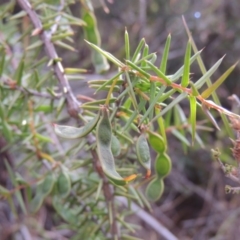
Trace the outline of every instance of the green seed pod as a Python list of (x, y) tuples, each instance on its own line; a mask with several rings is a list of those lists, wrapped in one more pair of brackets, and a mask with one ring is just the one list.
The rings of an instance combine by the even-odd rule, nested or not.
[(148, 139), (151, 146), (157, 153), (164, 153), (166, 150), (166, 143), (164, 141), (163, 137), (157, 133), (149, 131), (148, 133), (149, 137)]
[(37, 193), (30, 203), (30, 212), (33, 212), (34, 213), (38, 211), (43, 203), (44, 199), (44, 195), (40, 194), (42, 193)]
[(68, 196), (71, 190), (71, 181), (69, 175), (65, 172), (61, 172), (57, 180), (57, 189), (59, 194), (64, 198)]
[(165, 178), (171, 171), (172, 165), (170, 157), (165, 153), (164, 154), (160, 154), (156, 157), (155, 166), (155, 170), (157, 174), (160, 178)]
[(118, 156), (121, 152), (121, 146), (120, 142), (116, 136), (114, 135), (112, 135), (111, 144), (111, 149), (113, 156)]
[(162, 179), (156, 178), (152, 180), (148, 185), (146, 189), (146, 195), (148, 199), (152, 201), (156, 201), (159, 200), (163, 193), (164, 189), (164, 183)]
[(100, 117), (99, 112), (95, 117), (84, 126), (83, 126), (79, 128), (68, 126), (54, 124), (54, 130), (57, 135), (64, 138), (73, 139), (84, 137), (92, 131), (96, 125)]
[(122, 178), (116, 170), (113, 155), (111, 151), (112, 131), (107, 107), (103, 106), (102, 108), (101, 106), (101, 116), (99, 121), (97, 125), (96, 135), (97, 143), (97, 151), (98, 155), (103, 171), (106, 175), (108, 177), (109, 177), (112, 182), (118, 185), (125, 185), (128, 181), (123, 178)]
[(149, 148), (146, 137), (145, 133), (142, 133), (139, 137), (136, 144), (136, 149), (137, 157), (141, 165), (148, 170), (152, 169), (151, 168), (151, 161)]
[(41, 192), (41, 194), (45, 197), (51, 192), (54, 186), (55, 181), (54, 177), (52, 173), (49, 173), (45, 178), (43, 182), (38, 186), (37, 191)]

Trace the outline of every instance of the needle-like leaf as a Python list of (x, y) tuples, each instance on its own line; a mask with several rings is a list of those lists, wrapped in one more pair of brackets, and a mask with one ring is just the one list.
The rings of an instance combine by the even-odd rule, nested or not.
[(231, 73), (234, 69), (235, 67), (238, 63), (238, 62), (236, 63), (230, 67), (227, 71), (224, 71), (226, 72), (221, 75), (223, 76), (220, 76), (216, 82), (215, 82), (201, 94), (204, 99), (206, 99), (210, 96), (211, 96), (214, 91), (222, 84)]
[(166, 72), (168, 57), (170, 47), (171, 39), (171, 35), (169, 34), (166, 41), (162, 57), (161, 63), (159, 68), (161, 72), (165, 74)]
[(182, 79), (181, 84), (183, 87), (187, 87), (189, 83), (189, 77), (190, 69), (190, 65), (191, 49), (191, 44), (190, 40), (189, 40), (187, 45), (184, 59), (184, 66)]
[(196, 129), (196, 116), (197, 108), (196, 97), (192, 96), (189, 96), (190, 106), (190, 121), (192, 129), (192, 145), (194, 144)]

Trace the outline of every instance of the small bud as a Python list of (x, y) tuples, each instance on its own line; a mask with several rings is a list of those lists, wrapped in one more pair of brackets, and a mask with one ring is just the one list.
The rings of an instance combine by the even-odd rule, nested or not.
[(43, 29), (41, 28), (37, 28), (33, 30), (31, 36), (35, 36), (40, 35), (43, 31)]

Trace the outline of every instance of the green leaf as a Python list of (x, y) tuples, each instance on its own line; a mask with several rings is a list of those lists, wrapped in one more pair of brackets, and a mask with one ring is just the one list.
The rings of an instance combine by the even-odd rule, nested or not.
[(1, 78), (3, 73), (5, 62), (6, 53), (5, 52), (3, 48), (1, 51), (0, 69), (0, 76)]
[(189, 96), (190, 106), (190, 121), (192, 129), (192, 145), (194, 144), (196, 129), (196, 118), (197, 108), (197, 104), (196, 97), (192, 96)]
[(166, 41), (162, 57), (161, 63), (159, 68), (162, 73), (164, 74), (166, 73), (167, 65), (169, 51), (170, 47), (171, 39), (171, 35), (169, 34)]
[(11, 128), (9, 124), (4, 120), (2, 122), (2, 131), (3, 135), (9, 143), (10, 142), (11, 142), (13, 138), (13, 133)]
[(125, 65), (111, 54), (103, 50), (99, 47), (94, 44), (91, 43), (86, 40), (85, 40), (87, 43), (88, 44), (94, 49), (98, 52), (102, 54), (104, 56), (110, 61), (119, 67), (121, 67), (121, 68), (125, 66)]
[(152, 208), (151, 205), (145, 196), (142, 192), (141, 190), (136, 189), (137, 194), (138, 194), (140, 199), (143, 203), (149, 212), (152, 212)]
[(213, 73), (217, 70), (222, 61), (224, 57), (223, 57), (217, 61), (207, 72), (203, 74), (203, 75), (194, 85), (197, 89), (201, 88), (206, 81), (209, 80), (209, 79)]
[[(133, 63), (135, 63), (137, 65), (143, 62), (144, 61), (149, 60), (153, 65), (154, 63), (154, 62), (157, 58), (157, 57), (156, 53), (152, 53), (148, 55), (144, 57), (143, 57), (137, 61)], [(141, 68), (144, 69), (148, 67), (146, 66), (144, 67)]]
[[(103, 91), (107, 91), (108, 93), (111, 88), (111, 86), (107, 86), (103, 87), (102, 86), (101, 84), (93, 84), (88, 86), (94, 89), (100, 89), (98, 88), (102, 87), (101, 90)], [(116, 86), (113, 87), (112, 91), (115, 92), (119, 92), (120, 88), (120, 87), (116, 85)]]
[(128, 188), (129, 192), (130, 192), (135, 196), (138, 203), (141, 208), (145, 208), (144, 207), (143, 203), (138, 193), (138, 190), (136, 189), (131, 185), (130, 184)]
[(49, 105), (39, 105), (41, 106), (37, 106), (35, 109), (35, 112), (39, 112), (50, 113), (52, 112), (52, 107)]
[(26, 50), (32, 50), (39, 47), (43, 45), (43, 42), (40, 40), (37, 41), (27, 47)]
[(238, 63), (238, 62), (233, 65), (219, 77), (217, 81), (215, 82), (202, 93), (201, 96), (205, 99), (206, 99), (210, 96), (211, 96), (214, 91), (220, 86), (231, 73), (234, 69), (235, 67)]
[(10, 195), (10, 191), (2, 186), (0, 184), (0, 197), (8, 197)]
[(95, 200), (98, 200), (99, 197), (103, 186), (103, 180), (100, 180), (98, 186), (95, 198)]
[(73, 36), (74, 34), (74, 32), (68, 31), (70, 32), (66, 32), (58, 34), (52, 35), (51, 40), (53, 42), (60, 40), (63, 40), (70, 36)]
[(191, 87), (193, 97), (194, 96), (199, 96), (200, 95), (198, 91), (193, 82), (190, 81), (189, 83)]
[(77, 50), (73, 47), (72, 46), (72, 45), (67, 44), (62, 41), (58, 40), (53, 42), (55, 43), (54, 44), (67, 50), (74, 51), (72, 52), (77, 52)]
[(177, 97), (161, 111), (160, 112), (160, 113), (155, 116), (152, 120), (151, 122), (153, 122), (157, 120), (158, 118), (162, 116), (172, 108), (178, 103), (182, 100), (187, 96), (187, 93), (184, 92), (182, 93)]
[(160, 71), (162, 70), (160, 70), (150, 62), (148, 60), (147, 63), (151, 68), (157, 75), (159, 77), (163, 79), (167, 84), (171, 84), (172, 83), (170, 79), (162, 72)]
[(105, 89), (103, 88), (109, 85), (113, 85), (112, 84), (114, 80), (119, 78), (119, 77), (122, 73), (123, 72), (119, 72), (119, 73), (115, 75), (115, 76), (110, 79), (106, 81), (102, 84), (101, 85), (95, 92), (95, 94), (99, 91), (103, 89)]
[(191, 49), (191, 44), (190, 40), (189, 40), (187, 45), (184, 59), (184, 65), (183, 74), (181, 82), (181, 86), (186, 87), (188, 86), (189, 82), (190, 75), (189, 77), (190, 69), (190, 65)]
[(148, 199), (152, 201), (156, 201), (159, 200), (163, 193), (164, 189), (164, 183), (162, 179), (156, 178), (152, 180), (148, 185), (146, 189), (146, 195)]
[(189, 147), (190, 147), (191, 144), (189, 142), (187, 138), (180, 133), (177, 129), (174, 129), (170, 132), (183, 143)]
[(89, 71), (87, 69), (77, 68), (65, 68), (64, 71), (65, 74), (73, 74), (82, 73), (86, 73)]
[[(149, 48), (148, 44), (145, 43), (145, 45), (143, 51), (143, 55), (142, 53), (143, 58), (146, 58), (149, 54)], [(144, 61), (141, 62), (141, 67), (145, 67), (146, 66), (146, 62)]]
[(125, 49), (126, 59), (129, 60), (130, 58), (130, 48), (129, 41), (129, 37), (126, 27), (125, 30)]
[[(137, 110), (136, 112), (135, 110), (130, 117), (128, 119), (126, 123), (122, 129), (122, 132), (124, 132), (128, 130), (130, 126), (133, 126), (134, 122), (134, 121), (136, 118), (138, 114)], [(144, 100), (141, 98), (140, 102), (141, 101), (143, 102)], [(141, 109), (138, 108), (139, 112)]]
[[(153, 64), (156, 62), (157, 58), (157, 54), (156, 53), (152, 53), (152, 57), (149, 61)], [(151, 54), (150, 53), (150, 55), (151, 55)]]
[(22, 18), (27, 15), (26, 11), (23, 10), (21, 11), (16, 14), (15, 14), (8, 18), (8, 20), (11, 20), (9, 21), (14, 20), (20, 18)]
[(148, 79), (149, 79), (151, 75), (148, 73), (146, 71), (142, 70), (143, 69), (137, 66), (137, 65), (132, 62), (128, 60), (126, 60), (126, 63), (133, 69), (137, 71), (141, 74)]
[(69, 20), (70, 20), (70, 23), (76, 25), (82, 26), (86, 26), (87, 24), (86, 22), (79, 18), (77, 18), (72, 15), (70, 15), (65, 12), (61, 12), (61, 14)]
[[(198, 51), (198, 50), (194, 41), (192, 37), (189, 29), (184, 18), (185, 17), (182, 17), (185, 28), (188, 35), (189, 39), (191, 39), (191, 42), (193, 50), (196, 54)], [(233, 131), (229, 124), (229, 122), (227, 118), (224, 114), (221, 114), (221, 117), (223, 121), (227, 131), (229, 135), (229, 136), (233, 137)], [(197, 59), (199, 67), (200, 67), (202, 74), (205, 74), (207, 72), (204, 64), (202, 59), (200, 55), (198, 55)], [(218, 105), (220, 105), (220, 102), (218, 97), (216, 93), (214, 92), (213, 91), (212, 95), (214, 102)], [(210, 87), (212, 85), (211, 80), (212, 79), (207, 79), (206, 82), (208, 87)]]
[(219, 128), (218, 124), (215, 119), (212, 115), (208, 109), (205, 105), (206, 104), (202, 104), (202, 109), (203, 111), (211, 122), (216, 128), (216, 129), (220, 130), (220, 126)]
[(16, 80), (18, 85), (21, 86), (21, 82), (23, 74), (25, 62), (24, 64), (24, 58), (22, 58), (20, 62), (14, 75), (13, 79)]
[(137, 107), (137, 103), (136, 96), (134, 92), (132, 83), (130, 79), (129, 73), (127, 72), (125, 72), (126, 77), (128, 85), (127, 89), (129, 90), (129, 94), (132, 100), (133, 105), (136, 111), (138, 110)]
[(51, 143), (49, 142), (53, 143), (53, 140), (50, 138), (38, 133), (36, 133), (35, 137), (36, 135), (36, 139), (37, 138), (42, 142), (44, 142)]
[[(171, 81), (173, 81), (173, 82), (177, 80), (182, 76), (184, 68), (184, 64), (176, 73), (171, 76)], [(202, 50), (201, 50), (197, 52), (190, 58), (190, 64), (191, 64), (197, 59), (200, 54), (201, 54)]]
[(136, 63), (136, 62), (139, 58), (141, 54), (140, 51), (141, 53), (142, 47), (143, 47), (145, 43), (145, 39), (143, 38), (142, 38), (137, 47), (132, 58), (132, 62)]
[[(99, 99), (101, 100), (91, 101), (87, 102), (81, 105), (81, 107), (85, 108), (82, 106), (88, 106), (86, 105), (91, 106), (95, 105), (99, 107), (99, 105), (101, 105), (105, 104), (106, 100), (107, 99)], [(115, 103), (117, 99), (114, 97), (112, 98), (110, 98), (109, 101), (110, 105), (112, 103)]]
[(155, 106), (159, 101), (160, 96), (162, 95), (164, 90), (165, 90), (165, 88), (161, 88), (157, 95), (153, 98), (155, 99), (152, 99), (151, 103), (147, 110), (144, 114), (139, 123), (140, 126), (142, 123), (143, 123), (150, 113), (154, 108)]

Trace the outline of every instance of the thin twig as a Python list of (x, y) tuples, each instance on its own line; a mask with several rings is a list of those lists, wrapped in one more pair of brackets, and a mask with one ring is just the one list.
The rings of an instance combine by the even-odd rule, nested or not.
[(80, 107), (81, 103), (77, 100), (72, 91), (67, 78), (64, 73), (64, 69), (60, 61), (55, 61), (53, 60), (59, 59), (58, 55), (52, 42), (51, 41), (52, 34), (51, 33), (44, 30), (43, 29), (42, 24), (37, 14), (33, 8), (32, 7), (28, 0), (17, 0), (22, 9), (26, 11), (26, 12), (30, 18), (32, 23), (33, 24), (35, 29), (40, 29), (39, 34), (43, 43), (45, 47), (46, 53), (50, 59), (54, 61), (54, 63), (52, 66), (55, 74), (60, 84), (63, 93), (65, 94), (68, 108), (68, 111), (69, 115), (75, 118), (78, 118), (78, 114), (79, 114), (81, 110)]

